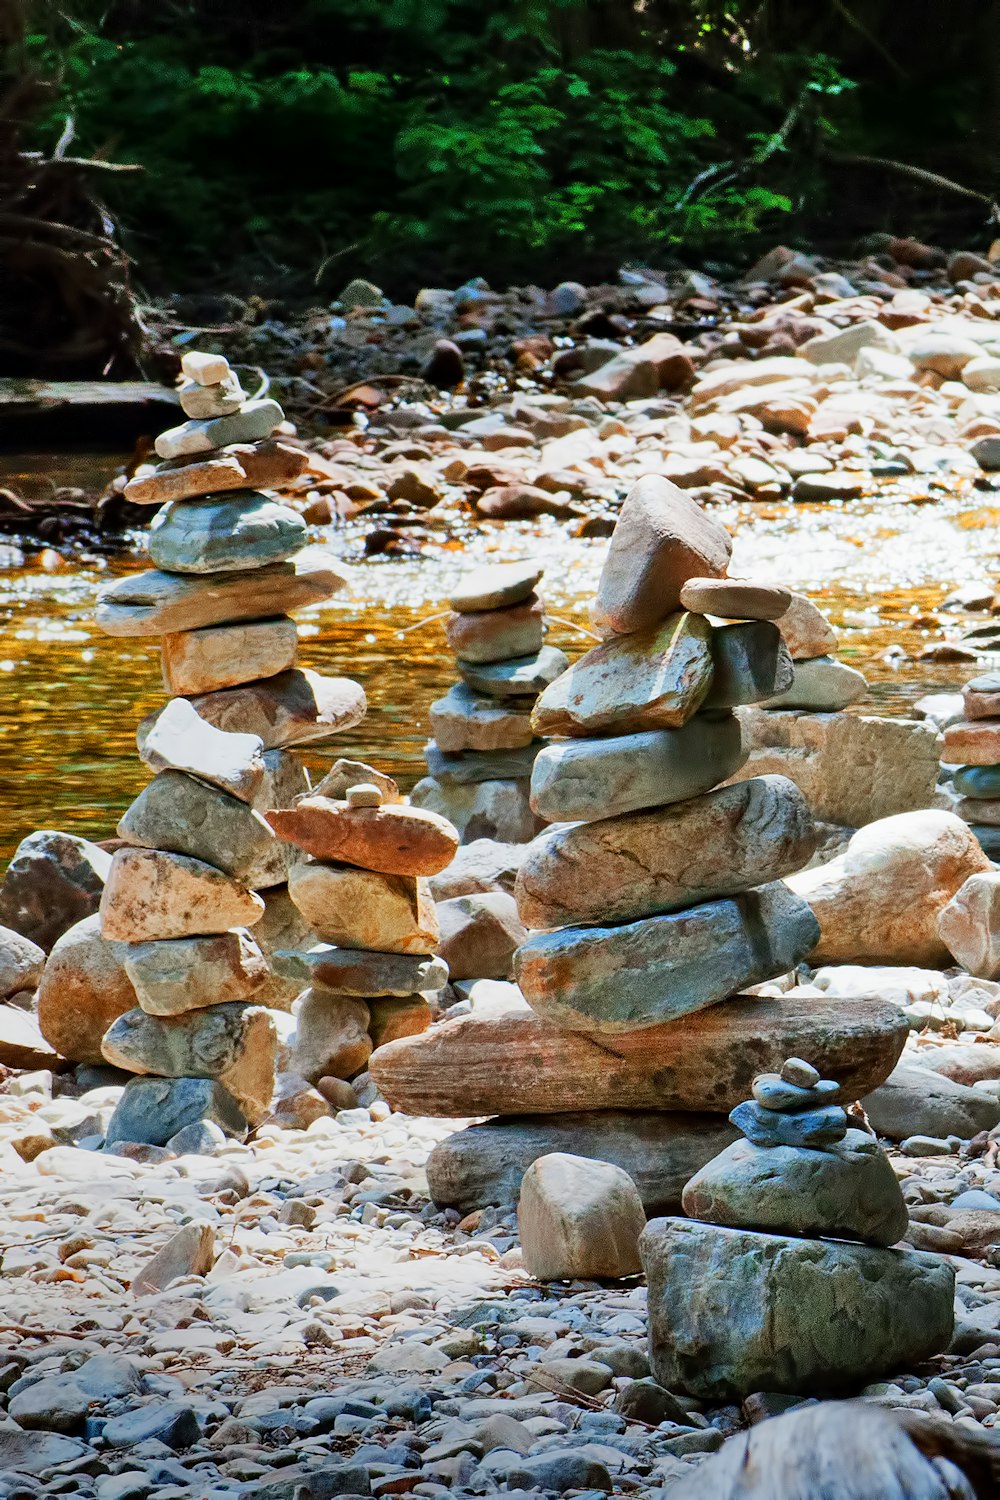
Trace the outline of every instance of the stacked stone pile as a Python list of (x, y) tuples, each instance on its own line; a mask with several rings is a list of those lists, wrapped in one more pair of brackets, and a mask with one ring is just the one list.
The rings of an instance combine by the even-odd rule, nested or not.
[(540, 826), (529, 805), (528, 786), (534, 761), (541, 744), (531, 723), (531, 710), (539, 694), (569, 665), (564, 653), (544, 644), (546, 625), (543, 603), (537, 591), (543, 570), (531, 561), (484, 566), (466, 577), (450, 596), (451, 611), (445, 627), (461, 680), (430, 707), (431, 738), (425, 752), (429, 775), (414, 787), (412, 801), (446, 816), (460, 829), (465, 844), (485, 836), (505, 843), (528, 843)]
[(184, 356), (180, 401), (189, 420), (156, 439), (161, 463), (126, 487), (129, 500), (161, 505), (150, 525), (149, 552), (156, 569), (116, 583), (99, 597), (97, 621), (111, 635), (159, 636), (165, 687), (174, 697), (138, 729), (139, 755), (155, 775), (118, 824), (123, 846), (113, 857), (100, 904), (100, 940), (114, 948), (137, 1001), (109, 1025), (101, 1047), (104, 1059), (137, 1075), (124, 1091), (106, 1138), (162, 1145), (184, 1126), (213, 1123), (238, 1136), (270, 1107), (277, 1045), (275, 1016), (261, 1003), (289, 1003), (289, 987), (273, 983), (265, 950), (250, 931), (267, 913), (259, 889), (278, 892), (269, 923), (276, 935), (288, 926), (280, 891), (288, 877), (288, 853), (260, 813), (287, 805), (309, 787), (304, 770), (290, 750), (359, 723), (367, 705), (360, 685), (296, 668), (297, 634), (288, 611), (335, 593), (345, 582), (341, 571), (303, 555), (305, 527), (301, 517), (256, 488), (282, 481), (305, 466), (304, 454), (270, 438), (283, 413), (274, 400), (247, 400), (224, 358), (192, 352)]
[(1000, 673), (990, 672), (972, 678), (964, 687), (962, 697), (964, 717), (945, 726), (941, 754), (952, 810), (970, 824), (987, 853), (994, 859), (1000, 854)]
[(841, 1393), (946, 1349), (953, 1332), (955, 1272), (946, 1260), (908, 1247), (891, 1249), (908, 1229), (907, 1208), (894, 1172), (874, 1137), (855, 1127), (838, 1101), (841, 1087), (799, 1058), (789, 1058), (777, 1073), (754, 1078), (751, 1098), (733, 1110), (730, 1119), (744, 1135), (692, 1177), (682, 1193), (686, 1217), (652, 1221), (641, 1234), (640, 1251), (649, 1286), (650, 1354), (654, 1376), (663, 1386), (708, 1399), (741, 1400), (754, 1392)]
[[(669, 482), (646, 477), (625, 501), (599, 586), (593, 618), (607, 638), (544, 690), (531, 716), (536, 733), (561, 737), (539, 751), (531, 778), (532, 805), (541, 816), (559, 824), (531, 843), (518, 873), (515, 898), (529, 935), (514, 957), (520, 993), (530, 1010), (498, 1017), (472, 1015), (375, 1054), (371, 1069), (389, 1101), (410, 1112), (467, 1115), (575, 1114), (572, 1120), (503, 1121), (472, 1128), (436, 1152), (428, 1169), (438, 1201), (461, 1201), (511, 1189), (511, 1162), (557, 1150), (589, 1155), (596, 1136), (609, 1142), (593, 1153), (635, 1175), (645, 1202), (677, 1200), (676, 1166), (731, 1139), (724, 1118), (749, 1084), (746, 1040), (776, 1065), (792, 1049), (791, 1034), (805, 1036), (844, 1085), (895, 1060), (906, 1033), (905, 1019), (875, 1001), (834, 1013), (816, 1001), (807, 1015), (795, 1001), (750, 999), (741, 992), (797, 967), (821, 934), (811, 908), (781, 880), (811, 859), (815, 834), (805, 798), (790, 780), (773, 775), (720, 787), (745, 761), (736, 707), (772, 697), (791, 682), (792, 667), (775, 622), (789, 603), (787, 591), (725, 576), (731, 548), (726, 532)], [(654, 1169), (643, 1154), (657, 1144)], [(498, 1056), (505, 1044), (516, 1066)], [(495, 1165), (484, 1171), (477, 1150)]]
[(457, 830), (438, 814), (404, 804), (393, 781), (360, 763), (340, 762), (314, 792), (298, 798), (291, 809), (269, 811), (266, 819), (282, 841), (297, 852), (289, 874), (289, 895), (319, 943), (280, 954), (279, 962), (308, 981), (308, 987), (296, 1002), (291, 1067), (313, 1085), (325, 1080), (349, 1080), (363, 1070), (375, 1045), (426, 1031), (433, 1016), (425, 994), (440, 990), (448, 980), (448, 966), (434, 956), (440, 934), (427, 878), (447, 867), (459, 845)]

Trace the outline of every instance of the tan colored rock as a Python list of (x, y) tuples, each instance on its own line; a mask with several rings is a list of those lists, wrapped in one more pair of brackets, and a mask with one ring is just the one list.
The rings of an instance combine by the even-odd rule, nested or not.
[(0, 926), (0, 1000), (5, 1000), (20, 991), (32, 991), (36, 989), (45, 965), (46, 957), (44, 950), (37, 944), (10, 929)]
[(171, 1017), (207, 1007), (254, 999), (258, 1004), (269, 979), (268, 966), (259, 942), (245, 929), (238, 928), (214, 935), (178, 938), (127, 944), (122, 961), (140, 1008), (153, 1017)]
[(254, 925), (253, 940), (258, 944), (270, 968), (260, 989), (253, 994), (256, 1003), (287, 1012), (305, 984), (299, 977), (279, 974), (274, 966), (275, 957), (280, 952), (297, 950), (309, 947), (315, 940), (312, 931), (291, 899), (286, 884), (263, 891), (264, 911), (258, 923)]
[(314, 1085), (320, 1077), (350, 1079), (363, 1070), (373, 1050), (373, 1043), (368, 1031), (369, 1013), (367, 1005), (361, 1000), (310, 987), (297, 1000), (294, 1007), (295, 1029), (292, 1056), (293, 1069)]
[(118, 1017), (136, 1005), (136, 993), (124, 966), (127, 946), (101, 936), (99, 915), (95, 914), (75, 924), (58, 939), (49, 956), (38, 990), (38, 1022), (43, 1036), (56, 1051), (73, 1063), (103, 1064), (101, 1043), (106, 1030)]
[(429, 712), (431, 734), (439, 749), (447, 753), (460, 753), (465, 751), (486, 752), (524, 748), (531, 744), (534, 737), (529, 708), (524, 707), (524, 700), (514, 700), (511, 704), (477, 695), (461, 683), (454, 685), (444, 697), (432, 703)]
[(965, 684), (963, 690), (963, 698), (966, 717), (969, 720), (1000, 717), (1000, 673), (991, 672), (976, 677)]
[(837, 639), (836, 632), (813, 602), (804, 595), (792, 591), (789, 606), (780, 619), (779, 627), (793, 660), (804, 660), (826, 655), (836, 647)]
[(370, 1016), (368, 1030), (374, 1048), (398, 1039), (423, 1033), (431, 1027), (433, 1016), (430, 1006), (421, 994), (407, 997), (378, 997), (367, 1001)]
[(318, 938), (347, 948), (367, 949), (406, 954), (433, 954), (440, 936), (436, 913), (426, 880), (416, 877), (382, 874), (347, 866), (312, 862), (294, 866), (289, 877), (289, 895)]
[(616, 1279), (640, 1273), (638, 1242), (647, 1220), (636, 1184), (620, 1167), (607, 1162), (561, 1153), (553, 1153), (536, 1159), (524, 1173), (518, 1205), (518, 1226), (525, 1269), (538, 1280)]
[(531, 714), (532, 727), (539, 736), (562, 735), (587, 738), (603, 734), (623, 734), (682, 727), (695, 713), (710, 689), (712, 678), (711, 630), (703, 616), (685, 613), (670, 616), (655, 628), (612, 639), (579, 658), (541, 694)]
[(169, 694), (184, 696), (206, 693), (273, 676), (290, 668), (295, 662), (298, 640), (295, 622), (284, 615), (275, 619), (259, 620), (231, 625), (205, 627), (198, 630), (164, 635), (160, 641), (164, 687)]
[(62, 1062), (60, 1058), (41, 1032), (37, 1019), (31, 1012), (14, 1005), (0, 1005), (0, 1064), (8, 1068), (33, 1070), (59, 1068)]
[(155, 1295), (164, 1291), (172, 1281), (182, 1277), (194, 1276), (203, 1277), (211, 1270), (215, 1260), (215, 1227), (208, 1222), (193, 1222), (184, 1225), (171, 1236), (163, 1247), (146, 1262), (133, 1280), (131, 1290), (135, 1296)]
[(328, 773), (307, 795), (325, 797), (339, 801), (345, 799), (349, 790), (362, 783), (378, 787), (383, 803), (398, 803), (403, 800), (396, 782), (389, 776), (362, 762), (339, 758)]
[(506, 979), (511, 975), (514, 952), (527, 936), (513, 897), (502, 890), (463, 895), (437, 902), (437, 915), (440, 927), (439, 955), (447, 965), (451, 979)]
[(266, 749), (314, 743), (358, 724), (364, 716), (367, 708), (365, 693), (359, 684), (348, 678), (328, 677), (307, 669), (293, 669), (266, 680), (194, 698), (191, 703), (201, 718), (227, 733), (258, 734)]
[(788, 1056), (807, 1054), (824, 1076), (841, 1082), (845, 1102), (873, 1090), (892, 1073), (908, 1034), (908, 1023), (898, 1006), (875, 998), (740, 996), (658, 1027), (596, 1039), (583, 1033), (559, 1031), (530, 1012), (507, 1012), (497, 1017), (470, 1015), (439, 1025), (426, 1034), (382, 1046), (371, 1060), (370, 1071), (391, 1106), (412, 1115), (455, 1117), (563, 1113), (587, 1105), (588, 1110), (675, 1110), (726, 1113), (750, 1095), (753, 1077), (761, 1071), (777, 1071)]
[(236, 1003), (214, 1005), (180, 1016), (165, 1018), (151, 1015), (142, 1009), (134, 1009), (117, 1018), (103, 1038), (102, 1051), (106, 1062), (134, 1074), (170, 1077), (195, 1077), (216, 1079), (234, 1097), (250, 1124), (258, 1123), (270, 1106), (274, 1085), (277, 1038), (272, 1013), (260, 1006)]
[(971, 875), (938, 914), (937, 925), (938, 935), (954, 958), (971, 974), (984, 979), (997, 979), (1000, 975), (1000, 873), (993, 871)]
[(720, 577), (725, 574), (733, 546), (725, 529), (705, 513), (684, 491), (665, 479), (650, 474), (639, 480), (628, 494), (620, 512), (592, 608), (594, 622), (602, 632), (626, 633), (649, 629), (678, 609), (681, 587), (692, 577)]
[(261, 898), (212, 866), (200, 860), (163, 851), (128, 848), (119, 850), (114, 856), (100, 906), (101, 932), (107, 938), (136, 942), (225, 932), (232, 927), (252, 925), (264, 910)]
[(543, 574), (542, 568), (528, 559), (512, 563), (488, 564), (479, 567), (463, 577), (449, 597), (452, 609), (459, 612), (474, 612), (511, 608), (529, 599)]
[(319, 859), (337, 861), (388, 874), (408, 876), (430, 876), (445, 869), (459, 847), (459, 835), (451, 823), (431, 811), (399, 804), (362, 808), (321, 796), (301, 797), (293, 809), (268, 811), (267, 820), (279, 837)]
[(541, 600), (534, 593), (522, 602), (505, 608), (463, 613), (455, 612), (444, 622), (448, 644), (457, 657), (479, 663), (490, 663), (533, 654), (543, 646), (545, 634), (544, 608)]
[(1000, 763), (1000, 718), (962, 721), (945, 726), (941, 757), (946, 763), (979, 766), (990, 766)]
[(878, 963), (945, 967), (951, 957), (937, 930), (937, 915), (970, 876), (993, 869), (967, 824), (949, 812), (929, 810), (888, 817), (862, 828), (853, 836), (844, 854), (826, 865), (788, 877), (788, 885), (809, 903), (821, 927), (821, 938), (811, 956), (811, 963)]
[(751, 580), (728, 577), (724, 578), (691, 578), (680, 589), (680, 602), (683, 608), (695, 613), (717, 616), (726, 619), (775, 621), (786, 614), (791, 604), (792, 596), (789, 590), (779, 585), (758, 583)]
[(124, 498), (134, 504), (159, 506), (167, 503), (235, 489), (258, 489), (281, 488), (302, 474), (309, 465), (309, 456), (304, 451), (274, 440), (266, 440), (251, 444), (230, 445), (198, 463), (160, 464), (150, 473), (140, 473), (125, 486)]
[(815, 850), (816, 835), (808, 805), (798, 788), (785, 777), (767, 776), (748, 780), (681, 803), (649, 811), (546, 831), (530, 844), (519, 870), (515, 893), (522, 922), (529, 928), (544, 929), (578, 924), (625, 922), (677, 909), (775, 880), (806, 865)]

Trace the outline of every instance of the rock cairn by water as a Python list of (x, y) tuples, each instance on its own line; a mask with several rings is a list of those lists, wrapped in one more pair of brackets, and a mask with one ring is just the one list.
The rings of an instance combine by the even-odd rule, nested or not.
[(776, 623), (789, 603), (786, 590), (725, 577), (731, 548), (727, 533), (670, 482), (649, 476), (634, 486), (623, 507), (598, 590), (593, 619), (607, 638), (544, 690), (531, 715), (536, 733), (560, 737), (539, 751), (531, 777), (532, 806), (555, 824), (528, 847), (517, 878), (516, 899), (528, 936), (515, 955), (515, 973), (527, 1011), (490, 1016), (473, 1014), (376, 1054), (371, 1069), (389, 1101), (410, 1113), (547, 1117), (477, 1125), (438, 1149), (428, 1168), (436, 1199), (466, 1206), (512, 1188), (511, 1178), (546, 1150), (595, 1155), (634, 1174), (647, 1205), (678, 1199), (678, 1164), (704, 1161), (732, 1137), (723, 1115), (744, 1095), (752, 1075), (745, 1047), (752, 1036), (755, 1067), (807, 1045), (849, 1090), (870, 1071), (887, 1077), (906, 1036), (905, 1020), (874, 1000), (854, 1008), (748, 998), (742, 991), (794, 968), (813, 948), (821, 931), (809, 907), (781, 878), (809, 862), (815, 834), (805, 798), (791, 780), (773, 775), (721, 786), (745, 761), (736, 707), (771, 698), (791, 680), (791, 664)]
[(528, 561), (487, 565), (466, 576), (451, 595), (446, 631), (461, 680), (430, 708), (431, 739), (425, 751), (429, 775), (414, 787), (412, 801), (448, 817), (461, 831), (463, 844), (485, 837), (505, 843), (526, 843), (541, 826), (529, 804), (528, 783), (541, 742), (531, 722), (531, 711), (540, 693), (569, 665), (565, 654), (545, 644), (545, 611), (537, 587), (542, 577), (542, 568)]
[(1000, 854), (1000, 673), (988, 672), (970, 679), (962, 691), (962, 704), (964, 717), (945, 726), (941, 758), (950, 781), (953, 810), (971, 825), (987, 853), (995, 860)]
[(138, 727), (139, 753), (155, 777), (122, 817), (117, 833), (124, 843), (112, 859), (100, 905), (100, 939), (114, 946), (138, 1003), (110, 1023), (100, 1047), (105, 1060), (137, 1075), (126, 1088), (106, 1134), (109, 1145), (124, 1140), (162, 1146), (185, 1126), (216, 1126), (237, 1137), (266, 1113), (273, 1093), (277, 1039), (273, 1004), (287, 1004), (295, 990), (272, 979), (264, 946), (250, 928), (280, 936), (289, 926), (282, 890), (288, 877), (288, 853), (260, 814), (308, 791), (308, 778), (291, 748), (320, 741), (361, 721), (367, 705), (360, 685), (296, 667), (297, 632), (288, 611), (335, 593), (345, 581), (341, 570), (305, 555), (303, 518), (260, 491), (303, 470), (305, 454), (270, 437), (284, 418), (275, 400), (247, 400), (225, 358), (192, 352), (182, 360), (181, 406), (189, 419), (155, 441), (161, 464), (130, 481), (128, 499), (160, 506), (151, 522), (148, 546), (156, 569), (118, 581), (99, 596), (97, 623), (112, 636), (159, 636), (167, 705)]
[(291, 809), (268, 811), (266, 819), (281, 840), (299, 852), (289, 872), (289, 896), (319, 942), (280, 954), (277, 962), (306, 980), (308, 987), (295, 1003), (295, 1032), (291, 1062), (296, 1074), (334, 1094), (330, 1081), (351, 1079), (363, 1070), (375, 1046), (427, 1030), (433, 1015), (424, 994), (440, 990), (448, 981), (448, 966), (434, 955), (441, 934), (427, 878), (447, 867), (460, 843), (454, 826), (435, 813), (404, 804), (393, 781), (364, 764), (340, 761), (314, 792), (298, 798)]
[(906, 1247), (891, 1249), (908, 1229), (907, 1208), (893, 1169), (873, 1136), (852, 1124), (838, 1101), (841, 1088), (800, 1058), (787, 1058), (778, 1073), (755, 1077), (751, 1094), (729, 1117), (744, 1135), (692, 1177), (682, 1193), (686, 1218), (665, 1218), (648, 1224), (639, 1243), (649, 1286), (650, 1352), (653, 1373), (663, 1386), (705, 1398), (739, 1400), (758, 1390), (793, 1393), (843, 1392), (948, 1348), (953, 1331), (955, 1272), (945, 1259)]

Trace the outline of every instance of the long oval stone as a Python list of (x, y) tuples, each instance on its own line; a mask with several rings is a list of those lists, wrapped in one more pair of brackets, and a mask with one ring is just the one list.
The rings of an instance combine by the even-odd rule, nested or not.
[(268, 965), (260, 945), (246, 929), (236, 928), (219, 934), (130, 943), (125, 950), (124, 968), (142, 1010), (152, 1016), (169, 1017), (216, 1005), (247, 1000), (267, 993)]
[(132, 942), (222, 933), (233, 927), (253, 925), (264, 911), (262, 899), (213, 866), (196, 859), (159, 850), (128, 848), (118, 850), (113, 858), (100, 906), (102, 937)]
[(371, 1072), (391, 1106), (408, 1114), (450, 1117), (562, 1113), (572, 1111), (585, 1100), (590, 1110), (619, 1110), (626, 1099), (630, 1110), (728, 1112), (749, 1096), (755, 1074), (779, 1070), (786, 1056), (807, 1054), (824, 1075), (840, 1082), (845, 1101), (857, 1099), (882, 1084), (894, 1070), (910, 1028), (898, 1005), (872, 997), (774, 997), (738, 996), (679, 1020), (639, 1031), (598, 1037), (556, 1029), (531, 1012), (506, 1013), (497, 1017), (470, 1015), (443, 1023), (427, 1033), (388, 1044), (371, 1057)]
[(819, 925), (807, 904), (779, 881), (731, 898), (704, 903), (670, 915), (650, 917), (619, 926), (575, 927), (531, 935), (514, 954), (514, 974), (526, 1001), (540, 1016), (559, 1028), (614, 1034), (651, 1027), (715, 1004), (742, 989), (788, 971), (808, 955), (819, 939)]
[(129, 503), (158, 506), (176, 500), (190, 499), (230, 490), (279, 488), (291, 482), (309, 467), (309, 455), (304, 451), (273, 440), (265, 440), (250, 444), (232, 445), (213, 453), (201, 461), (188, 464), (163, 463), (146, 472), (141, 468), (125, 487), (124, 497)]
[(815, 850), (816, 833), (807, 802), (795, 784), (784, 776), (753, 778), (668, 807), (545, 831), (528, 846), (514, 889), (521, 919), (528, 928), (543, 929), (593, 922), (603, 925), (655, 915), (773, 881), (806, 865)]
[(273, 958), (274, 967), (280, 972), (334, 992), (361, 997), (390, 996), (404, 998), (421, 992), (440, 990), (448, 981), (448, 966), (438, 957), (387, 953), (383, 951), (340, 948), (329, 944), (318, 944), (304, 951), (279, 951)]
[(535, 759), (531, 779), (531, 806), (535, 813), (551, 822), (605, 819), (647, 808), (680, 802), (710, 790), (742, 767), (750, 756), (744, 744), (739, 719), (732, 713), (709, 716), (697, 715), (681, 728), (600, 739), (574, 740), (544, 746)]
[(257, 620), (164, 635), (161, 639), (161, 656), (164, 687), (173, 696), (192, 696), (227, 688), (275, 675), (292, 667), (295, 663), (298, 640), (295, 622), (285, 615), (273, 619)]
[(401, 804), (390, 804), (369, 808), (351, 807), (348, 803), (317, 796), (301, 797), (293, 808), (267, 811), (266, 818), (279, 837), (320, 859), (341, 862), (392, 875), (427, 876), (439, 873), (450, 863), (459, 846), (459, 836), (451, 823), (433, 812)]
[(240, 491), (230, 496), (171, 502), (159, 509), (151, 522), (147, 542), (150, 559), (160, 570), (184, 574), (205, 574), (223, 571), (243, 571), (288, 559), (302, 548), (308, 531), (304, 520), (296, 511), (254, 491)]
[(206, 420), (191, 420), (160, 433), (155, 441), (155, 451), (162, 459), (171, 459), (208, 452), (232, 444), (248, 443), (268, 437), (283, 420), (284, 415), (279, 404), (270, 397), (248, 401), (233, 415)]
[(461, 613), (486, 611), (512, 607), (526, 600), (531, 594), (543, 575), (542, 567), (529, 560), (504, 564), (489, 564), (479, 567), (463, 577), (448, 598), (453, 610)]

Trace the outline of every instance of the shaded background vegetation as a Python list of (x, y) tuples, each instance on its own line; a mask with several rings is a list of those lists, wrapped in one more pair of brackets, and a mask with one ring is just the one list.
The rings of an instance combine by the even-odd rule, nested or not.
[[(353, 274), (370, 274), (401, 298), (425, 282), (596, 279), (612, 275), (622, 259), (742, 264), (775, 238), (837, 250), (868, 230), (913, 232), (946, 242), (988, 243), (1000, 148), (1000, 8), (995, 0), (733, 0), (492, 0), (301, 0), (278, 6), (271, 0), (27, 0), (11, 5), (1, 38), (7, 80), (40, 80), (20, 136), (48, 156), (70, 126), (73, 153), (141, 165), (141, 173), (100, 173), (99, 191), (147, 289), (234, 285), (329, 297)], [(857, 158), (886, 158), (950, 178), (983, 197), (961, 196), (922, 178)]]

